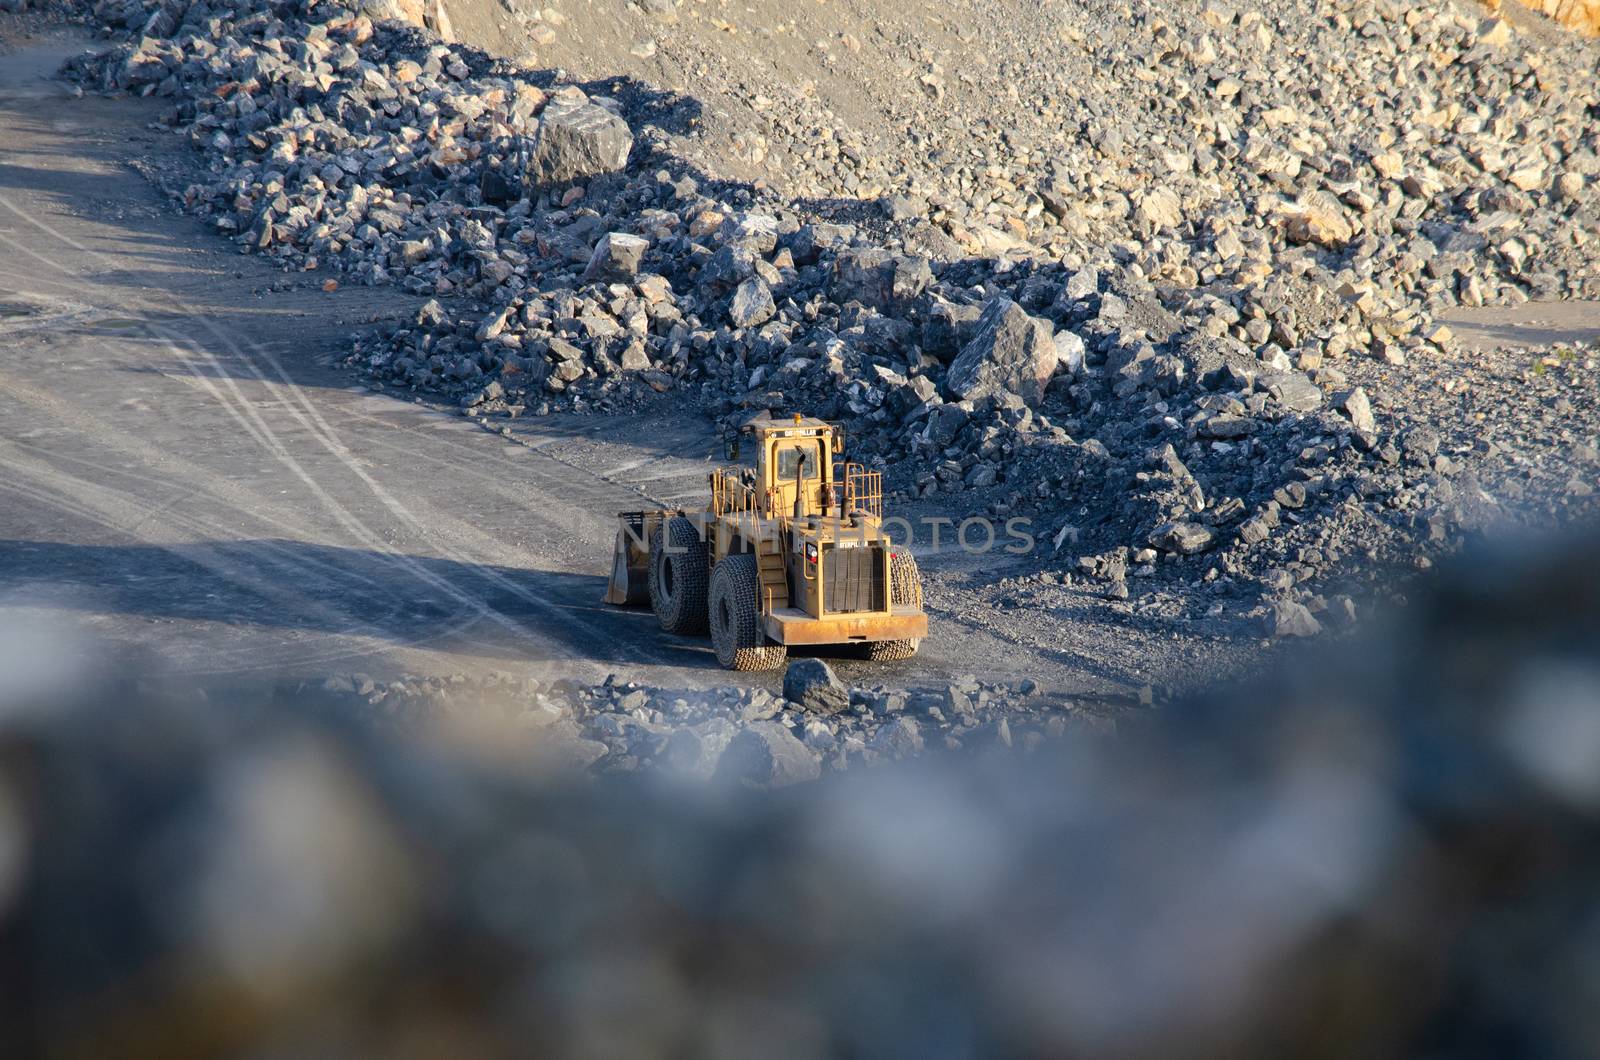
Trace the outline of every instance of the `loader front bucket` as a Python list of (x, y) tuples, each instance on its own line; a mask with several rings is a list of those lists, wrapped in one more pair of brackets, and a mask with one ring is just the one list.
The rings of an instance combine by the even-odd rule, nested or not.
[(624, 513), (615, 541), (612, 570), (603, 602), (620, 606), (642, 606), (649, 601), (648, 584), (649, 568), (648, 537), (645, 533), (644, 513)]

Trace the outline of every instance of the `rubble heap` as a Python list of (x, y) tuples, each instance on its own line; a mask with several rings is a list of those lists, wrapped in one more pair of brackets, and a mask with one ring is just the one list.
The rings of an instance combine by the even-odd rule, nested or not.
[[(977, 515), (1030, 517), (1052, 568), (1098, 581), (1113, 599), (1128, 598), (1127, 574), (1171, 573), (1144, 605), (1192, 617), (1244, 598), (1275, 632), (1310, 629), (1349, 606), (1318, 589), (1348, 562), (1422, 564), (1493, 518), (1560, 512), (1592, 495), (1596, 419), (1593, 353), (1574, 346), (1549, 363), (1475, 364), (1433, 315), (1449, 306), (1600, 293), (1600, 260), (1591, 243), (1600, 215), (1600, 107), (1591, 42), (1567, 41), (1547, 54), (1497, 24), (1398, 3), (1226, 14), (1211, 6), (1141, 13), (1085, 53), (1109, 74), (1077, 90), (1086, 118), (1021, 208), (1050, 238), (963, 242), (978, 220), (930, 200), (804, 202), (706, 177), (670, 151), (672, 100), (629, 84), (613, 95), (582, 89), (329, 1), (278, 0), (237, 5), (131, 0), (94, 9), (125, 41), (72, 67), (89, 84), (171, 100), (165, 119), (195, 143), (208, 172), (173, 193), (245, 247), (343, 283), (397, 283), (425, 298), (410, 323), (358, 341), (352, 360), (386, 385), (451, 397), (476, 417), (625, 409), (668, 392), (728, 420), (773, 407), (844, 421), (857, 458), (884, 468), (901, 499), (959, 492)], [(1392, 96), (1350, 91), (1350, 73), (1383, 67)], [(1254, 59), (1287, 48), (1295, 60), (1267, 78)]]

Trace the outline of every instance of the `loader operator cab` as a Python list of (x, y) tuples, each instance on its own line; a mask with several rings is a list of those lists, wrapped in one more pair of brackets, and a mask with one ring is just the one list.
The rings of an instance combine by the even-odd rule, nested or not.
[(761, 418), (746, 424), (730, 436), (727, 455), (732, 460), (739, 460), (742, 438), (749, 436), (755, 444), (755, 467), (741, 471), (741, 479), (756, 490), (758, 496), (769, 502), (768, 515), (802, 517), (825, 512), (832, 492), (833, 464), (842, 449), (843, 431), (835, 426), (796, 415), (791, 419)]
[(825, 463), (820, 456), (820, 439), (804, 439), (784, 438), (775, 440), (763, 447), (771, 474), (763, 473), (763, 480), (771, 483), (774, 510), (799, 518), (817, 512), (821, 507), (821, 485), (824, 480), (823, 470)]

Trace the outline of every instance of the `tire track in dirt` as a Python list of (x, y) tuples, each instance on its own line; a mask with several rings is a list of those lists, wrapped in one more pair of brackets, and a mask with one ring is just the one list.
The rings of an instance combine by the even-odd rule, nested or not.
[[(179, 299), (168, 296), (170, 307), (188, 314), (272, 395), (282, 401), (290, 416), (304, 428), (398, 520), (435, 545), (439, 551), (509, 595), (539, 610), (546, 619), (580, 627), (601, 645), (611, 638), (605, 632), (561, 605), (480, 564), (476, 557), (447, 543), (437, 532), (438, 518), (431, 527), (365, 471), (322, 414), (271, 354), (252, 342), (248, 352), (203, 313)], [(172, 354), (255, 442), (290, 469), (352, 536), (375, 551), (393, 556), (421, 581), (468, 606), (479, 606), (484, 615), (513, 634), (558, 650), (564, 659), (575, 659), (574, 653), (542, 638), (512, 618), (476, 603), (476, 598), (435, 577), (400, 551), (389, 546), (307, 473), (263, 415), (251, 405), (226, 367), (208, 350), (192, 338), (149, 323), (150, 332), (163, 338)], [(0, 197), (0, 207), (79, 252), (103, 259), (102, 255), (19, 210), (15, 205)], [(521, 556), (507, 556), (500, 543), (463, 520), (445, 519), (457, 536), (490, 548), (512, 563)], [(74, 281), (71, 288), (79, 290), (88, 279), (4, 236), (0, 236), (6, 243)], [(646, 648), (645, 661), (666, 663), (673, 657), (670, 651)], [(210, 379), (185, 348), (209, 365), (216, 380)], [(265, 361), (277, 377), (275, 381), (262, 371), (255, 358)], [(146, 307), (157, 308), (153, 299), (139, 299)], [(413, 459), (422, 454), (415, 450), (405, 450)], [(562, 492), (572, 493), (570, 484), (562, 483)], [(541, 454), (571, 468), (567, 462)]]

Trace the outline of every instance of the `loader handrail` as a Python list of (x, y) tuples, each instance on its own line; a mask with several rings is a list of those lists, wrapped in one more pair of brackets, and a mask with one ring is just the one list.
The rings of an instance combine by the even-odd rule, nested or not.
[(719, 516), (727, 515), (760, 514), (761, 508), (756, 489), (742, 481), (740, 468), (718, 468), (711, 472), (712, 512)]
[(860, 512), (881, 519), (883, 514), (882, 476), (880, 472), (867, 470), (861, 464), (846, 462), (836, 467), (830, 488), (832, 493), (831, 502), (843, 513)]

